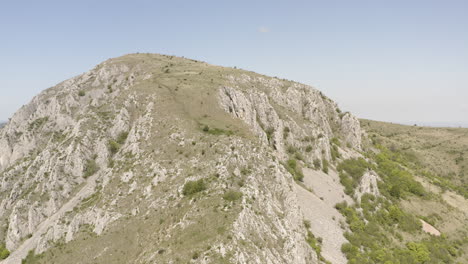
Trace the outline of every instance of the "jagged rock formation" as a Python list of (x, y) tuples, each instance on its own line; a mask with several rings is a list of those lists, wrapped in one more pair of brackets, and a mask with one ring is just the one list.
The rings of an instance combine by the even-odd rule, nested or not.
[[(341, 113), (336, 104), (314, 88), (293, 82), (170, 56), (143, 54), (134, 54), (106, 61), (90, 71), (44, 91), (16, 113), (0, 132), (0, 221), (2, 228), (0, 239), (12, 253), (3, 263), (19, 263), (32, 250), (57, 263), (175, 263), (191, 261), (197, 263), (320, 263), (317, 254), (306, 242), (306, 230), (304, 226), (304, 206), (295, 190), (301, 187), (293, 181), (302, 167), (313, 167), (314, 163), (332, 159), (334, 150), (349, 156), (356, 156), (361, 148), (361, 133), (359, 121), (349, 113)], [(184, 183), (204, 179), (206, 190), (193, 195), (184, 195)], [(341, 244), (326, 241), (328, 250), (336, 255)], [(343, 143), (338, 147), (333, 147), (331, 141), (335, 138)], [(342, 255), (333, 259), (334, 263), (345, 263)], [(295, 169), (287, 162), (295, 159)]]

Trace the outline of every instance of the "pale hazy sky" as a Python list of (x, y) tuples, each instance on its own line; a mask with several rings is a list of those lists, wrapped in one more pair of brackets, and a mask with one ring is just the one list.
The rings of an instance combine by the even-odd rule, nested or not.
[(22, 105), (27, 103), (39, 92), (64, 80), (87, 71), (105, 59), (135, 52), (151, 52), (183, 56), (225, 66), (235, 66), (265, 74), (294, 80), (315, 86), (337, 102), (344, 109), (352, 112), (359, 117), (403, 123), (468, 125), (468, 0), (443, 0), (292, 1), (96, 1), (1, 1), (0, 10), (0, 120), (6, 120)]

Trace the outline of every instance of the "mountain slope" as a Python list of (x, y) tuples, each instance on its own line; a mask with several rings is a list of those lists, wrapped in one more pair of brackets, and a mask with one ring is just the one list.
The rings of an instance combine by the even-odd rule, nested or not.
[[(438, 184), (427, 175), (436, 171), (428, 162), (415, 162), (414, 157), (388, 143), (393, 139), (385, 134), (388, 129), (379, 130), (348, 113), (342, 113), (336, 104), (317, 90), (306, 85), (236, 69), (221, 67), (179, 57), (151, 54), (131, 54), (104, 62), (90, 71), (44, 91), (17, 112), (0, 132), (0, 255), (1, 263), (309, 263), (451, 263), (466, 261), (466, 200), (460, 195), (462, 178), (453, 177), (452, 186)], [(443, 235), (433, 235), (425, 231), (435, 229)], [(460, 166), (460, 176), (465, 168)]]
[[(16, 113), (0, 133), (1, 222), (3, 226), (0, 237), (12, 255), (1, 263), (17, 263), (28, 254), (27, 262), (64, 263), (134, 263), (186, 261), (209, 263), (319, 263), (316, 252), (306, 242), (307, 229), (303, 226), (304, 218), (294, 190), (295, 179), (302, 177), (301, 166), (312, 166), (314, 160), (330, 159), (333, 154), (330, 139), (341, 137), (351, 153), (360, 148), (360, 132), (358, 120), (349, 114), (340, 114), (336, 104), (311, 87), (239, 70), (209, 65), (205, 63), (169, 56), (146, 54), (134, 54), (106, 61), (89, 72), (66, 81), (43, 92)], [(335, 248), (332, 255), (342, 264), (345, 260), (340, 251)], [(187, 183), (201, 188), (187, 188)]]
[[(416, 180), (424, 186), (426, 195), (422, 196), (414, 195), (401, 199), (397, 202), (407, 213), (415, 215), (436, 227), (442, 234), (443, 239), (430, 242), (438, 246), (433, 250), (439, 252), (440, 258), (429, 263), (439, 263), (443, 261), (447, 263), (468, 263), (468, 224), (468, 207), (466, 177), (467, 170), (465, 153), (468, 149), (468, 129), (458, 128), (441, 128), (410, 126), (367, 120), (361, 120), (361, 124), (368, 134), (369, 141), (364, 144), (371, 148), (385, 148), (398, 160), (398, 164), (413, 175)], [(444, 246), (451, 252), (441, 253)], [(446, 256), (452, 255), (457, 260), (452, 260)]]

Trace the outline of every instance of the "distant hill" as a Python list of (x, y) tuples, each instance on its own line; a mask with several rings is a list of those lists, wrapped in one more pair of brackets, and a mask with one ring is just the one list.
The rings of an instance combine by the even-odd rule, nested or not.
[(6, 122), (0, 122), (0, 128), (3, 128), (6, 124)]

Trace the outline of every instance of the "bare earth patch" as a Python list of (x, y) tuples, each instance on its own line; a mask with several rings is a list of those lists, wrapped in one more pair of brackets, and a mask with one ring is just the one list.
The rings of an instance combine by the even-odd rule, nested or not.
[(432, 235), (439, 236), (440, 236), (441, 232), (434, 227), (428, 223), (421, 219), (420, 220), (422, 224), (422, 227), (423, 231)]

